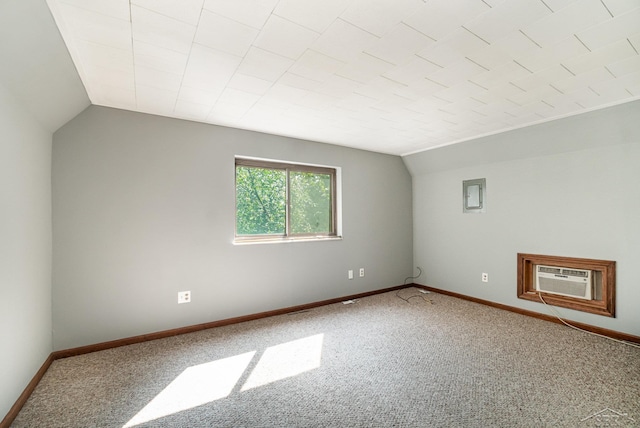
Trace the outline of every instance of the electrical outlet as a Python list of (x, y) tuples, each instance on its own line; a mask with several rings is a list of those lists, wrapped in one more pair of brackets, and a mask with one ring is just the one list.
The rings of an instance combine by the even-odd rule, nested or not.
[(488, 283), (489, 281), (488, 273), (482, 273), (482, 282)]
[(186, 303), (190, 303), (191, 301), (191, 295), (190, 291), (185, 291), (181, 292), (178, 292), (178, 304)]
[(365, 275), (365, 270), (364, 268), (360, 268), (359, 271), (359, 277), (364, 277)]
[(348, 270), (348, 279), (351, 280), (355, 277), (354, 276), (353, 270)]

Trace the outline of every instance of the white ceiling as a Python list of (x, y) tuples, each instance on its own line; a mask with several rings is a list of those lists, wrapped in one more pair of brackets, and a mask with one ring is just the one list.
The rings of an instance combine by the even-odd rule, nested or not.
[(407, 154), (629, 101), (640, 99), (640, 0), (108, 0), (47, 0), (93, 104), (235, 127), (394, 154)]

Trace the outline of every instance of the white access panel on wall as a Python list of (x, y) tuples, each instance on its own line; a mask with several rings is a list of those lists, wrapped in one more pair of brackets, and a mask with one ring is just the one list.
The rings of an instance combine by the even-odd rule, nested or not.
[(486, 212), (486, 179), (483, 178), (463, 181), (463, 213), (482, 213)]

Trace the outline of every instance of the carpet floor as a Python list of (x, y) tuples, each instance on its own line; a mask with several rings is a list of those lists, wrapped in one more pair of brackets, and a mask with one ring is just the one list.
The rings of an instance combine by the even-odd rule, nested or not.
[(640, 426), (640, 349), (533, 318), (434, 293), (422, 295), (415, 287), (359, 299), (354, 304), (333, 304), (306, 311), (227, 326), (54, 361), (11, 427), (436, 427), (553, 427)]

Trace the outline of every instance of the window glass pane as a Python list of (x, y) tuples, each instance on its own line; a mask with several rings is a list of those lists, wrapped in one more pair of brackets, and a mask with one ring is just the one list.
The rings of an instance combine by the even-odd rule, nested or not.
[(292, 234), (327, 234), (331, 233), (331, 176), (327, 174), (307, 172), (290, 171), (290, 197), (291, 201), (290, 214), (290, 229)]
[(240, 166), (236, 166), (236, 235), (261, 235), (270, 234), (285, 235), (286, 188), (286, 174), (285, 170)]

